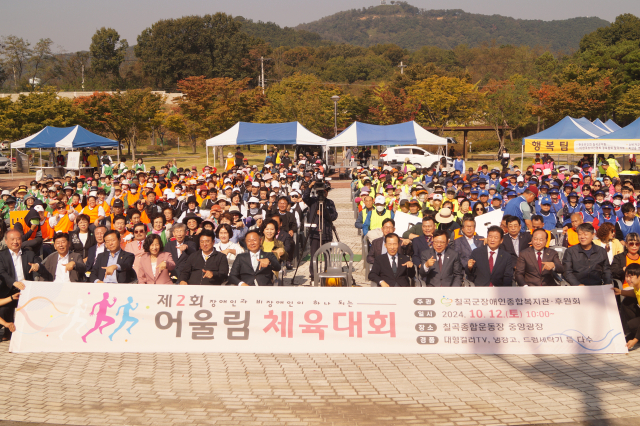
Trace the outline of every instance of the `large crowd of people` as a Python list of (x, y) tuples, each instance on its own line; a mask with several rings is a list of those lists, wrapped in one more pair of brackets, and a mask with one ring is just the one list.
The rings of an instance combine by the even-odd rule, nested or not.
[[(368, 248), (369, 279), (373, 285), (384, 287), (405, 286), (549, 286), (562, 285), (585, 286), (611, 284), (617, 279), (621, 285), (616, 291), (618, 295), (628, 296), (618, 301), (624, 327), (630, 336), (628, 347), (634, 347), (640, 336), (640, 310), (636, 296), (640, 294), (635, 264), (640, 268), (640, 207), (633, 181), (620, 176), (622, 169), (614, 156), (597, 156), (597, 165), (591, 166), (595, 157), (586, 155), (573, 166), (556, 165), (553, 157), (536, 155), (533, 163), (522, 171), (509, 160), (502, 161), (502, 170), (483, 165), (467, 168), (459, 155), (450, 167), (440, 164), (437, 169), (414, 167), (408, 159), (401, 166), (380, 168), (358, 166), (353, 171), (353, 193), (357, 214), (355, 226), (361, 230)], [(486, 222), (478, 217), (500, 210), (498, 221), (486, 229), (486, 237), (477, 236), (476, 225)], [(414, 225), (406, 229), (396, 229), (395, 217), (410, 216)]]
[[(115, 165), (106, 153), (99, 157), (97, 152), (83, 153), (82, 158), (92, 169), (92, 174), (76, 176), (72, 171), (57, 180), (48, 175), (38, 181), (22, 182), (14, 189), (1, 191), (0, 207), (4, 220), (0, 222), (0, 323), (4, 328), (3, 340), (9, 340), (14, 329), (14, 315), (20, 291), (26, 288), (25, 281), (205, 285), (269, 286), (282, 281), (278, 273), (285, 268), (290, 270), (304, 240), (314, 253), (322, 242), (331, 241), (332, 223), (338, 218), (334, 203), (325, 198), (329, 189), (324, 181), (325, 165), (316, 151), (301, 154), (294, 161), (287, 151), (270, 150), (263, 165), (249, 165), (239, 149), (220, 174), (214, 166), (179, 168), (173, 160), (161, 167), (146, 167), (142, 158), (129, 165), (124, 159)], [(57, 161), (64, 165), (65, 158), (59, 154)]]

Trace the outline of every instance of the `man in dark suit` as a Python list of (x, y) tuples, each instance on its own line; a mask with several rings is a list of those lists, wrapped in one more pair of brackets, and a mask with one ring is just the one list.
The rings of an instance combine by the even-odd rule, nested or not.
[(558, 285), (555, 279), (555, 274), (562, 274), (565, 270), (556, 251), (549, 248), (545, 248), (548, 237), (547, 231), (542, 228), (534, 230), (532, 237), (532, 247), (527, 248), (520, 253), (517, 262), (515, 276), (517, 282), (519, 286), (553, 286)]
[(193, 252), (184, 263), (179, 275), (180, 281), (180, 285), (221, 285), (227, 280), (229, 272), (227, 257), (223, 254), (214, 249), (214, 244), (215, 236), (211, 230), (203, 230), (199, 236), (199, 242), (200, 250)]
[[(34, 281), (34, 275), (42, 268), (43, 269), (40, 258), (35, 255), (33, 251), (27, 250), (21, 251), (22, 235), (18, 230), (9, 230), (4, 237), (9, 250), (0, 251), (0, 298), (7, 298), (16, 294), (25, 289), (26, 287), (23, 281)], [(16, 305), (18, 300), (14, 299), (13, 301), (0, 307), (0, 316), (6, 323), (13, 324)], [(13, 326), (5, 329), (3, 341), (10, 340)]]
[(420, 268), (422, 267), (421, 254), (424, 251), (432, 247), (433, 243), (433, 236), (436, 229), (436, 223), (435, 218), (431, 215), (426, 215), (422, 221), (422, 229), (423, 235), (419, 235), (410, 233), (409, 236), (412, 242), (413, 248), (413, 255), (412, 262)]
[(509, 215), (506, 219), (506, 223), (508, 231), (508, 234), (504, 236), (502, 246), (502, 248), (512, 255), (512, 264), (515, 268), (520, 252), (531, 246), (531, 234), (528, 232), (520, 232), (521, 228), (521, 221), (518, 217)]
[(86, 267), (80, 254), (76, 253), (70, 252), (70, 238), (68, 234), (60, 232), (54, 235), (53, 240), (56, 251), (48, 256), (43, 263), (44, 268), (41, 270), (41, 274), (46, 281), (63, 282), (85, 282), (85, 275)]
[(462, 285), (463, 269), (458, 252), (448, 247), (448, 235), (446, 231), (442, 230), (438, 230), (433, 233), (433, 247), (422, 251), (421, 255), (421, 264), (420, 273), (427, 286), (438, 287), (459, 287)]
[(459, 238), (455, 239), (452, 243), (452, 248), (459, 253), (461, 263), (463, 266), (467, 264), (473, 250), (484, 245), (484, 239), (475, 234), (476, 223), (472, 215), (468, 214), (463, 217), (462, 222), (461, 234)]
[(133, 267), (135, 259), (134, 255), (121, 249), (120, 244), (120, 235), (118, 231), (114, 230), (110, 230), (105, 233), (104, 240), (107, 251), (98, 255), (92, 269), (89, 282), (120, 283), (133, 283), (137, 281), (137, 275)]
[[(390, 234), (395, 232), (395, 220), (391, 218), (387, 218), (383, 220), (381, 229), (384, 236), (374, 239), (371, 243), (371, 247), (368, 252), (367, 258), (366, 262), (372, 265), (375, 263), (375, 259), (382, 254), (386, 253), (387, 251), (385, 244), (385, 237)], [(400, 245), (405, 246), (412, 242), (408, 239), (404, 239), (400, 238)]]
[(106, 247), (104, 243), (104, 236), (107, 230), (106, 226), (97, 226), (94, 231), (94, 236), (97, 243), (89, 248), (87, 256), (84, 262), (86, 266), (86, 271), (91, 271), (96, 260), (98, 255), (106, 251)]
[(229, 283), (237, 285), (246, 286), (254, 285), (261, 286), (273, 286), (274, 272), (281, 271), (281, 266), (276, 256), (272, 253), (267, 253), (260, 250), (262, 242), (262, 237), (257, 230), (251, 230), (246, 234), (245, 241), (247, 246), (248, 252), (242, 253), (237, 256), (232, 266), (229, 276)]
[(375, 260), (373, 267), (368, 276), (369, 280), (374, 282), (381, 287), (410, 287), (410, 278), (415, 277), (415, 271), (413, 263), (409, 256), (403, 255), (398, 253), (401, 244), (399, 236), (394, 233), (389, 233), (384, 237), (387, 253), (379, 255)]
[(498, 226), (491, 226), (488, 230), (484, 245), (474, 250), (466, 266), (467, 277), (476, 287), (483, 286), (512, 286), (513, 272), (512, 256), (500, 247), (503, 241), (504, 231)]
[(185, 240), (186, 232), (186, 224), (174, 224), (171, 229), (172, 234), (174, 238), (167, 242), (164, 250), (171, 254), (176, 266), (172, 273), (172, 277), (176, 283), (180, 276), (183, 265), (190, 256), (192, 254), (196, 252), (197, 248), (194, 242)]

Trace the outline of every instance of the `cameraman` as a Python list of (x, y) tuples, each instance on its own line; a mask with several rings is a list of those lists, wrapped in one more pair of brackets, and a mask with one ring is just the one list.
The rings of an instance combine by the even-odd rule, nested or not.
[[(309, 267), (311, 279), (314, 280), (313, 261), (314, 256), (320, 245), (320, 228), (322, 228), (322, 244), (332, 241), (333, 229), (333, 222), (337, 220), (338, 214), (334, 202), (327, 197), (328, 188), (324, 181), (317, 180), (309, 183), (309, 189), (304, 192), (303, 199), (304, 203), (309, 206), (307, 217), (307, 224), (309, 224), (310, 254), (310, 263)], [(323, 219), (323, 223), (319, 224), (320, 214), (320, 202), (324, 200)], [(315, 190), (315, 196), (311, 195)]]

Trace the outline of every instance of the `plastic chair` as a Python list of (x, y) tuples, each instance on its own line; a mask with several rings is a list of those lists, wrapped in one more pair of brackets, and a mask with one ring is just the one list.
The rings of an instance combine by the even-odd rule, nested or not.
[(564, 247), (559, 246), (555, 246), (553, 247), (549, 247), (551, 248), (557, 252), (560, 259), (561, 262), (563, 259), (564, 253), (566, 252), (566, 248)]
[(551, 231), (550, 232), (554, 235), (555, 239), (555, 245), (561, 247), (562, 247), (563, 242), (565, 237), (565, 235), (562, 229), (556, 229)]
[(361, 242), (362, 240), (362, 249), (361, 251), (362, 255), (362, 259), (364, 266), (365, 272), (367, 278), (372, 268), (372, 265), (367, 262), (367, 258), (369, 249), (369, 241), (367, 237), (363, 236)]
[[(319, 247), (313, 259), (314, 281), (314, 286), (320, 287), (323, 279), (330, 278), (341, 278), (345, 280), (346, 286), (351, 286), (352, 278), (353, 260), (354, 256), (352, 251), (346, 244), (338, 242), (330, 242)], [(348, 259), (346, 267), (343, 265), (345, 254)], [(323, 262), (325, 266), (321, 272), (320, 263)]]

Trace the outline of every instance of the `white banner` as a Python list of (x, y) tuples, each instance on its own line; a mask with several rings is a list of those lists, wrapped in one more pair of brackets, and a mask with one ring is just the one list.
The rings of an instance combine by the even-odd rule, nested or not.
[(640, 140), (631, 140), (603, 139), (601, 140), (596, 139), (592, 140), (576, 140), (574, 143), (574, 153), (628, 153), (637, 154), (640, 150)]
[(405, 353), (526, 354), (627, 353), (612, 286), (582, 287), (381, 288), (340, 288), (201, 286), (57, 283), (27, 282), (16, 311), (16, 328), (10, 346), (11, 352), (199, 352), (258, 353)]
[(495, 210), (475, 217), (476, 227), (476, 234), (482, 237), (487, 237), (488, 228), (492, 226), (500, 226), (504, 213), (504, 211), (500, 210)]
[(398, 210), (395, 214), (394, 218), (396, 233), (401, 236), (405, 232), (412, 226), (422, 221), (422, 218), (399, 211)]

